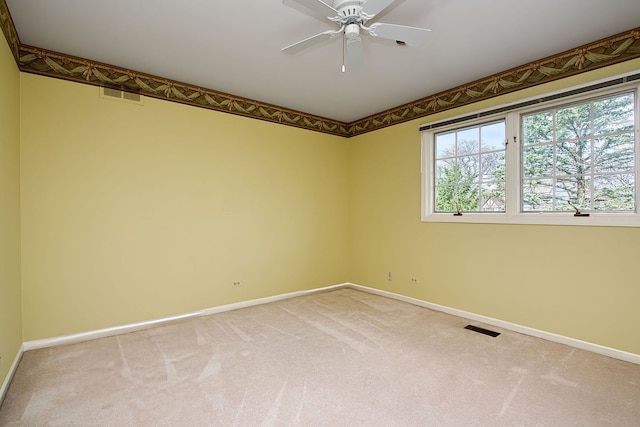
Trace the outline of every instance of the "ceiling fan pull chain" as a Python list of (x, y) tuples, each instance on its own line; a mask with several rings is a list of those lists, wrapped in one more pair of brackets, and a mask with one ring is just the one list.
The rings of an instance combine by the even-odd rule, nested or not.
[(343, 38), (343, 42), (342, 57), (342, 66), (341, 71), (344, 73), (346, 71), (345, 62), (345, 58), (346, 40), (347, 39)]

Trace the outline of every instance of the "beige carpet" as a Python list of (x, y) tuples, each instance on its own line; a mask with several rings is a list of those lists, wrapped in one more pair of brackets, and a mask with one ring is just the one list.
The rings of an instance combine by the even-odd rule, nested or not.
[(464, 329), (469, 321), (413, 305), (351, 289), (342, 289), (194, 319), (154, 329), (83, 343), (26, 352), (0, 411), (0, 426), (517, 426), (640, 426), (640, 366), (484, 325), (503, 334), (494, 338)]

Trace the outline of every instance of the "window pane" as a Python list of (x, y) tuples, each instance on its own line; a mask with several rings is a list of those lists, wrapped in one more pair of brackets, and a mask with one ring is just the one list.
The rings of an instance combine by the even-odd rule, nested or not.
[(634, 194), (635, 182), (633, 174), (622, 174), (618, 175), (612, 175), (599, 177), (594, 180), (594, 210), (615, 211), (634, 211)]
[(502, 152), (494, 152), (481, 155), (481, 162), (482, 180), (484, 181), (505, 180), (505, 154), (503, 150)]
[(541, 146), (536, 145), (532, 146), (526, 146), (523, 150), (523, 177), (541, 177), (553, 175), (553, 145), (545, 145)]
[(453, 133), (445, 133), (436, 135), (435, 148), (436, 158), (451, 157), (455, 156), (456, 151), (455, 144), (456, 135), (454, 131)]
[(483, 152), (497, 150), (503, 150), (505, 147), (505, 121), (494, 123), (482, 126), (480, 130), (481, 134), (481, 148)]
[(594, 143), (594, 173), (611, 172), (632, 171), (634, 167), (634, 142), (632, 134), (623, 134), (602, 138), (596, 139)]
[(478, 211), (480, 199), (479, 194), (479, 188), (477, 184), (463, 184), (458, 187), (458, 195), (457, 199), (458, 203), (458, 208), (460, 211), (467, 212)]
[(436, 187), (436, 203), (435, 210), (438, 212), (456, 212), (456, 186), (451, 185), (447, 186), (440, 186)]
[(473, 128), (465, 129), (458, 132), (457, 145), (457, 154), (460, 155), (471, 154), (478, 153), (480, 148), (479, 141), (479, 130), (478, 126)]
[(453, 184), (457, 182), (458, 178), (454, 176), (455, 158), (451, 159), (441, 160), (436, 160), (435, 180), (438, 185), (449, 184)]
[(523, 132), (523, 140), (525, 145), (530, 144), (536, 144), (553, 141), (553, 112), (542, 112), (540, 113), (532, 114), (524, 116), (522, 120)]
[(477, 184), (464, 184), (460, 185), (446, 185), (436, 187), (436, 212), (457, 212), (458, 210), (467, 212), (472, 211), (478, 211), (479, 201), (479, 189)]
[(558, 141), (582, 138), (591, 135), (591, 118), (590, 113), (591, 109), (589, 103), (576, 105), (567, 107), (557, 110), (556, 117), (556, 140)]
[(525, 180), (523, 183), (523, 193), (522, 195), (523, 211), (553, 211), (553, 199), (554, 189), (553, 180), (549, 179), (539, 179), (537, 180)]
[(555, 211), (574, 211), (573, 207), (568, 202), (576, 206), (581, 211), (591, 209), (590, 203), (591, 201), (591, 179), (583, 176), (575, 176), (573, 177), (559, 178), (556, 182), (555, 207)]
[(582, 139), (583, 140), (565, 141), (556, 145), (556, 173), (559, 175), (572, 175), (590, 173), (591, 152), (590, 141)]
[(481, 210), (491, 212), (505, 212), (506, 208), (506, 199), (504, 183), (492, 183), (490, 184), (483, 184), (481, 188), (482, 192), (482, 205)]
[(480, 175), (480, 156), (468, 156), (464, 157), (458, 157), (458, 164), (460, 167), (460, 182), (465, 183), (469, 183), (478, 182)]
[(598, 101), (594, 103), (594, 134), (602, 134), (620, 132), (632, 130), (634, 126), (634, 117), (633, 94), (624, 94), (622, 95)]

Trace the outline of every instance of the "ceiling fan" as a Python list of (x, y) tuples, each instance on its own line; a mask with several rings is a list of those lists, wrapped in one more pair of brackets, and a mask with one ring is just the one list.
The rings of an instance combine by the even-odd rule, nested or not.
[(417, 46), (425, 43), (431, 30), (427, 29), (384, 23), (373, 23), (367, 27), (367, 23), (388, 6), (396, 0), (333, 0), (333, 7), (320, 0), (294, 0), (298, 3), (327, 17), (328, 20), (340, 27), (336, 30), (329, 30), (282, 48), (283, 53), (294, 54), (328, 39), (335, 38), (343, 35), (343, 61), (342, 70), (362, 68), (364, 62), (361, 35), (361, 30), (371, 36), (394, 40), (401, 45)]

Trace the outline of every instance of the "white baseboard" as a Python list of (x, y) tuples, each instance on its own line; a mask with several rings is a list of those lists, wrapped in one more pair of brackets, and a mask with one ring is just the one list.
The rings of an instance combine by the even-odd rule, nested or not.
[(17, 369), (19, 363), (25, 350), (24, 349), (24, 343), (19, 349), (7, 374), (4, 380), (0, 389), (0, 406), (2, 405), (10, 384), (14, 376)]
[(572, 338), (536, 329), (505, 321), (428, 302), (414, 298), (352, 283), (348, 283), (347, 286), (370, 293), (391, 298), (438, 311), (512, 331), (558, 343), (614, 358), (637, 364), (640, 364), (640, 355)]
[(308, 290), (300, 291), (246, 301), (205, 309), (199, 311), (163, 318), (142, 322), (74, 334), (45, 339), (28, 341), (23, 344), (23, 350), (25, 351), (56, 346), (72, 344), (90, 340), (118, 335), (137, 331), (168, 324), (187, 319), (245, 308), (291, 298), (334, 289), (342, 288), (350, 285), (346, 283)]
[[(159, 326), (191, 318), (235, 310), (324, 291), (332, 290), (349, 287), (370, 293), (391, 298), (471, 320), (480, 322), (527, 335), (566, 345), (637, 364), (640, 364), (640, 354), (631, 353), (528, 327), (473, 313), (436, 304), (410, 297), (352, 283), (343, 283), (325, 287), (289, 293), (210, 308), (190, 313), (143, 322), (52, 338), (25, 342), (20, 352), (60, 345), (65, 345), (132, 332)], [(17, 356), (14, 366), (20, 360)], [(3, 394), (5, 389), (3, 384)]]

